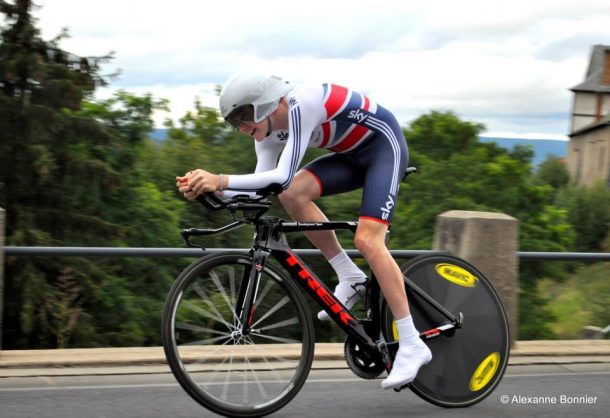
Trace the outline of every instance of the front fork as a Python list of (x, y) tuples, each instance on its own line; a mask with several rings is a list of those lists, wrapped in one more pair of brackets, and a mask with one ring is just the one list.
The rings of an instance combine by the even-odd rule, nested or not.
[(238, 325), (243, 336), (248, 335), (251, 329), (253, 317), (256, 307), (255, 303), (260, 282), (261, 275), (268, 257), (269, 253), (259, 249), (251, 251), (252, 261), (249, 269), (244, 269), (244, 274), (238, 294), (235, 308), (236, 310), (235, 314), (239, 321)]

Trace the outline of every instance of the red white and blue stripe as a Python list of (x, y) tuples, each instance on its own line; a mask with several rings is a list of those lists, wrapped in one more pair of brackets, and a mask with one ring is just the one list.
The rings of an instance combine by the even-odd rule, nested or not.
[(364, 125), (365, 120), (376, 111), (377, 105), (367, 97), (350, 89), (334, 84), (323, 84), (324, 94), (323, 104), (326, 115), (325, 121), (321, 125), (323, 135), (320, 147), (329, 149), (335, 152), (347, 152), (357, 147), (373, 134), (369, 126)]

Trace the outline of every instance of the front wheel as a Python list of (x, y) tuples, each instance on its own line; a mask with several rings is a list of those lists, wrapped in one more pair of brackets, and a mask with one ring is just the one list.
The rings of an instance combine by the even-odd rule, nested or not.
[[(429, 255), (413, 259), (402, 267), (402, 273), (455, 316), (463, 313), (463, 327), (455, 330), (452, 335), (441, 335), (425, 341), (432, 352), (432, 361), (421, 369), (410, 387), (417, 395), (430, 402), (443, 407), (466, 407), (481, 401), (493, 391), (502, 378), (508, 361), (510, 345), (508, 324), (503, 306), (497, 293), (487, 278), (473, 266), (459, 258), (443, 255)], [(420, 296), (407, 287), (408, 300), (415, 326), (421, 333), (450, 322)], [(394, 341), (398, 339), (395, 323), (386, 302), (382, 310), (382, 327), (387, 340)]]
[(311, 316), (302, 295), (291, 280), (284, 278), (273, 266), (267, 265), (262, 270), (250, 319), (250, 330), (242, 333), (243, 328), (240, 323), (238, 301), (249, 280), (253, 258), (240, 254), (210, 255), (194, 262), (179, 276), (168, 294), (164, 308), (162, 326), (163, 345), (170, 368), (183, 389), (194, 399), (208, 409), (221, 415), (239, 417), (254, 417), (266, 415), (286, 405), (299, 391), (307, 378), (313, 358), (315, 340)]

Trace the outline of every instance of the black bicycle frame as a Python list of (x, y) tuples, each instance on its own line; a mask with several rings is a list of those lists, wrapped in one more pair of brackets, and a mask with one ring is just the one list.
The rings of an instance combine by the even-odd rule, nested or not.
[[(318, 303), (347, 335), (356, 339), (362, 346), (382, 354), (387, 353), (385, 346), (396, 346), (397, 342), (386, 343), (381, 337), (380, 298), (379, 284), (373, 274), (367, 286), (367, 294), (366, 299), (367, 319), (358, 319), (335, 297), (333, 293), (306, 265), (290, 248), (286, 239), (286, 233), (312, 231), (348, 229), (355, 232), (358, 222), (286, 222), (277, 218), (263, 217), (254, 222), (256, 229), (251, 252), (252, 267), (244, 270), (244, 279), (238, 295), (236, 307), (236, 314), (242, 326), (242, 333), (249, 334), (259, 281), (267, 259), (270, 255), (277, 260), (297, 283)], [(450, 321), (430, 330), (426, 330), (419, 335), (424, 340), (444, 334), (450, 334), (457, 328), (461, 327), (462, 317), (457, 318), (424, 291), (406, 278), (407, 286)]]

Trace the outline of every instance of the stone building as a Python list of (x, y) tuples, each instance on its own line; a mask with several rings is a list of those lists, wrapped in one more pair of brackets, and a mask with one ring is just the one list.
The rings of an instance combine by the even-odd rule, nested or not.
[(571, 89), (574, 93), (572, 112), (570, 140), (567, 161), (568, 170), (577, 184), (589, 186), (599, 180), (603, 180), (610, 186), (610, 45), (595, 45), (592, 49), (589, 64), (584, 81)]

